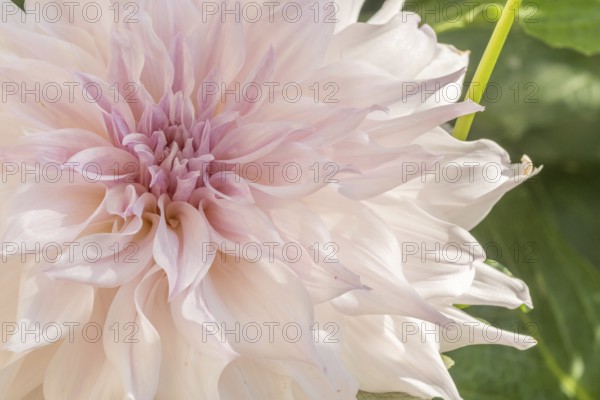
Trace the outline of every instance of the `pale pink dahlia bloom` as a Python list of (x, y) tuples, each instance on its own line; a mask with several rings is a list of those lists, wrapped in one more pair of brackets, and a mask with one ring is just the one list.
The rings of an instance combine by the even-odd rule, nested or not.
[(462, 312), (455, 304), (487, 304), (512, 308), (531, 303), (526, 284), (486, 265), (484, 252), (469, 233), (503, 194), (533, 172), (530, 163), (511, 164), (507, 153), (491, 141), (458, 142), (438, 126), (482, 107), (471, 103), (454, 103), (442, 89), (460, 85), (469, 55), (437, 42), (434, 32), (413, 14), (399, 12), (402, 1), (390, 0), (367, 24), (355, 22), (363, 1), (295, 0), (293, 8), (246, 1), (165, 0), (64, 3), (58, 22), (45, 2), (26, 1), (31, 12), (25, 19), (2, 0), (5, 22), (0, 24), (0, 77), (4, 87), (0, 110), (2, 173), (0, 215), (2, 247), (0, 318), (3, 324), (0, 358), (0, 399), (353, 399), (359, 390), (374, 392), (403, 392), (421, 397), (460, 398), (440, 354), (468, 344), (493, 342), (525, 349), (533, 343), (530, 338), (494, 329)]

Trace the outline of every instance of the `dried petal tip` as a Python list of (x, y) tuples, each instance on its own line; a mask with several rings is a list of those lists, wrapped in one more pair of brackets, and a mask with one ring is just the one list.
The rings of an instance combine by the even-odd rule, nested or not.
[(533, 173), (538, 171), (535, 170), (541, 170), (541, 167), (538, 169), (535, 168), (532, 161), (529, 156), (525, 155), (523, 155), (521, 159), (522, 166), (523, 168), (523, 172), (526, 177), (530, 176)]

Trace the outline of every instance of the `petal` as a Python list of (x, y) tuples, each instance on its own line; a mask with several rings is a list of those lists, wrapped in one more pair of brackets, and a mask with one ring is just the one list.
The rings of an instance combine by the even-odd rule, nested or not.
[(472, 229), (486, 216), (497, 201), (507, 192), (538, 172), (538, 168), (532, 170), (531, 162), (527, 160), (520, 164), (511, 164), (509, 155), (495, 143), (485, 139), (469, 142), (458, 141), (440, 128), (422, 136), (416, 142), (433, 151), (444, 155), (444, 159), (429, 172), (424, 172), (420, 177), (396, 189), (396, 194), (417, 199), (424, 209), (432, 215), (456, 224), (468, 230)]
[(88, 284), (97, 287), (115, 287), (125, 284), (149, 267), (152, 262), (152, 245), (157, 226), (157, 221), (151, 222), (145, 221), (138, 217), (136, 217), (130, 221), (126, 222), (122, 230), (114, 233), (101, 233), (84, 236), (79, 238), (66, 249), (62, 251), (62, 257), (56, 262), (46, 268), (46, 275), (52, 278)]
[[(408, 13), (402, 13), (383, 25), (359, 24), (352, 25), (334, 37), (327, 54), (327, 64), (340, 60), (352, 60), (367, 63), (385, 70), (396, 78), (407, 82), (414, 79), (421, 70), (433, 59), (436, 49), (436, 36), (432, 29), (427, 26), (419, 27), (420, 18), (416, 14)], [(452, 70), (447, 70), (440, 76)]]
[[(68, 323), (75, 323), (80, 324), (85, 323), (91, 314), (94, 300), (94, 291), (92, 287), (59, 280), (52, 280), (36, 270), (32, 270), (22, 281), (19, 294), (19, 304), (16, 319), (17, 323), (21, 328), (23, 334), (12, 336), (5, 345), (7, 349), (18, 352), (40, 347), (59, 341), (67, 332), (62, 328)], [(25, 334), (26, 330), (32, 334)]]
[[(227, 257), (223, 263), (217, 257), (216, 264), (196, 290), (205, 299), (207, 309), (211, 311), (217, 323), (218, 331), (213, 333), (226, 341), (235, 351), (244, 356), (313, 364), (320, 364), (309, 329), (312, 323), (312, 304), (305, 289), (290, 270), (282, 262), (263, 260), (252, 263), (232, 257)], [(279, 299), (274, 303), (273, 298)]]
[(330, 193), (322, 191), (311, 197), (309, 207), (319, 213), (331, 231), (333, 242), (337, 244), (339, 251), (337, 256), (342, 263), (353, 272), (361, 277), (361, 281), (372, 290), (356, 290), (347, 293), (332, 302), (337, 310), (348, 315), (383, 314), (395, 314), (411, 316), (436, 322), (445, 322), (449, 321), (421, 298), (404, 277), (402, 269), (400, 247), (394, 235), (377, 215), (360, 203), (347, 200), (340, 196), (336, 197)]
[[(420, 323), (415, 320), (383, 316), (346, 317), (344, 328), (344, 340), (342, 346), (342, 355), (345, 365), (359, 381), (362, 390), (375, 393), (388, 392), (400, 392), (423, 398), (441, 397), (445, 399), (461, 399), (439, 353), (439, 346), (435, 340), (423, 340), (421, 334), (409, 335), (402, 329), (411, 323), (418, 328)], [(369, 346), (364, 346), (364, 338), (369, 338)]]
[[(131, 282), (121, 287), (114, 298), (106, 319), (103, 335), (103, 343), (107, 358), (115, 365), (118, 371), (127, 396), (131, 396), (135, 399), (152, 399), (157, 390), (161, 360), (161, 339), (155, 328), (147, 318), (145, 309), (150, 308), (157, 300), (153, 290), (164, 276), (160, 269), (156, 267), (142, 278)], [(118, 332), (133, 332), (115, 340), (114, 333), (115, 327)]]
[[(466, 346), (477, 344), (496, 344), (513, 347), (522, 350), (528, 349), (537, 344), (536, 340), (530, 336), (499, 329), (472, 317), (466, 313), (453, 307), (443, 310), (444, 314), (453, 319), (453, 323), (441, 326), (441, 332), (438, 336), (442, 353)], [(437, 327), (439, 331), (440, 326)]]
[(96, 147), (94, 148), (88, 148), (79, 152), (70, 158), (67, 163), (74, 171), (82, 175), (86, 181), (91, 181), (95, 182), (102, 181), (107, 181), (108, 183), (129, 182), (137, 175), (139, 170), (138, 159), (126, 151), (112, 147)]
[(510, 276), (486, 264), (480, 262), (475, 264), (475, 275), (473, 283), (467, 291), (455, 299), (455, 304), (488, 305), (500, 306), (513, 309), (519, 307), (524, 304), (531, 309), (533, 306), (527, 285), (521, 280)]
[(42, 349), (27, 354), (21, 359), (7, 367), (0, 370), (0, 396), (4, 399), (24, 399), (30, 397), (32, 393), (39, 393), (38, 389), (44, 380), (44, 376), (59, 344), (54, 344), (40, 348)]
[(485, 255), (482, 247), (473, 236), (463, 229), (431, 216), (409, 201), (388, 196), (383, 196), (368, 202), (368, 206), (376, 212), (381, 219), (386, 221), (401, 246), (403, 269), (405, 276), (418, 293), (425, 299), (433, 304), (449, 305), (456, 302), (455, 298), (467, 292), (473, 283), (476, 272), (476, 266), (483, 262)]
[(161, 210), (161, 216), (153, 247), (154, 260), (167, 274), (169, 281), (169, 298), (171, 298), (189, 286), (196, 280), (201, 280), (211, 266), (214, 255), (208, 253), (204, 244), (210, 241), (208, 223), (203, 213), (185, 202), (175, 202), (165, 205), (166, 198), (162, 196), (159, 200), (159, 206)]
[(70, 182), (65, 175), (61, 182), (53, 182), (27, 183), (20, 186), (17, 190), (11, 207), (8, 211), (10, 214), (2, 238), (2, 242), (19, 244), (18, 248), (20, 253), (29, 253), (48, 244), (56, 244), (60, 246), (77, 238), (93, 220), (103, 216), (103, 203), (106, 193), (106, 187), (77, 180)]
[[(92, 314), (88, 322), (74, 327), (70, 337), (62, 342), (51, 361), (44, 378), (44, 399), (51, 400), (77, 400), (81, 399), (100, 400), (111, 398), (124, 398), (125, 394), (117, 369), (106, 357), (101, 339), (107, 310), (104, 305), (113, 297), (107, 291), (97, 296)], [(132, 330), (125, 331), (117, 326), (111, 326), (117, 330), (106, 331), (112, 340), (123, 340), (119, 335), (130, 333)]]

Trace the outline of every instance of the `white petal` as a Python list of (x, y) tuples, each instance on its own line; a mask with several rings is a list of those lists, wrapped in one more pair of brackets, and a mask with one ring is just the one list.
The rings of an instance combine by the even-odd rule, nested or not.
[(521, 280), (510, 276), (486, 264), (481, 262), (475, 263), (476, 271), (473, 283), (467, 291), (455, 299), (455, 304), (488, 305), (500, 306), (513, 309), (519, 307), (524, 304), (529, 308), (533, 308), (532, 300), (527, 285)]
[[(342, 355), (346, 366), (359, 381), (361, 389), (370, 392), (401, 392), (424, 398), (441, 397), (445, 399), (461, 399), (439, 353), (439, 345), (433, 340), (423, 340), (421, 335), (407, 335), (403, 329), (409, 323), (413, 323), (419, 328), (418, 320), (413, 320), (380, 316), (346, 317)], [(368, 346), (364, 345), (365, 338), (369, 338)]]
[(474, 318), (462, 311), (452, 307), (444, 309), (444, 313), (456, 322), (446, 325), (441, 325), (442, 330), (439, 336), (440, 340), (441, 351), (445, 352), (469, 345), (480, 344), (498, 344), (513, 347), (522, 350), (529, 349), (538, 342), (531, 336), (517, 332), (513, 332), (502, 330)]
[(418, 199), (420, 205), (430, 214), (458, 225), (468, 230), (476, 226), (488, 213), (497, 201), (508, 191), (535, 174), (538, 170), (532, 172), (526, 171), (525, 164), (511, 164), (508, 154), (494, 142), (485, 139), (469, 142), (458, 141), (440, 128), (421, 136), (416, 142), (433, 151), (444, 155), (444, 160), (429, 172), (396, 189), (395, 193), (400, 196), (407, 196)]

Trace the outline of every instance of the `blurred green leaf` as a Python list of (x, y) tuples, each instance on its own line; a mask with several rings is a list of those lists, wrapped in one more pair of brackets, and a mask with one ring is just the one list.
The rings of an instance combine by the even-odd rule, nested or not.
[(524, 3), (523, 8), (531, 11), (531, 17), (526, 22), (524, 31), (554, 47), (563, 48), (570, 48), (587, 55), (600, 54), (600, 0), (571, 0), (567, 1), (551, 0), (529, 0)]
[(26, 11), (24, 10), (25, 4), (25, 0), (12, 0), (13, 3), (18, 6), (21, 10)]

